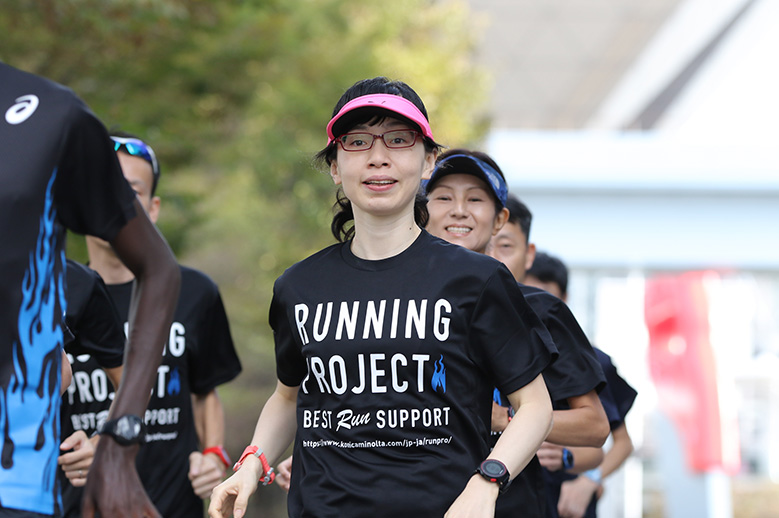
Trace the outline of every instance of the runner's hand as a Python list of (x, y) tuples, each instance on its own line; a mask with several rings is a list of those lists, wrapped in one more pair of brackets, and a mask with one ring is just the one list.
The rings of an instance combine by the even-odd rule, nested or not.
[(211, 453), (204, 455), (198, 451), (193, 451), (189, 456), (189, 471), (188, 476), (194, 491), (196, 495), (202, 499), (206, 499), (210, 496), (212, 491), (222, 480), (227, 469), (217, 455)]
[(145, 492), (135, 467), (135, 457), (139, 446), (120, 446), (112, 438), (104, 438), (99, 443), (85, 488), (82, 506), (82, 518), (93, 518), (97, 516), (116, 518), (161, 518)]
[(79, 430), (75, 432), (67, 438), (61, 443), (60, 448), (64, 453), (58, 457), (58, 463), (68, 479), (74, 487), (83, 487), (86, 483), (87, 475), (94, 458), (95, 448), (93, 444), (84, 431)]
[(561, 518), (581, 518), (584, 516), (588, 506), (593, 497), (598, 490), (599, 486), (596, 482), (584, 476), (580, 476), (573, 480), (562, 482), (558, 505), (558, 513)]
[(562, 455), (563, 446), (550, 443), (545, 441), (540, 447), (537, 453), (538, 458), (541, 465), (542, 466), (550, 471), (560, 471), (563, 467), (563, 453)]
[(475, 518), (494, 518), (495, 514), (495, 503), (499, 493), (499, 488), (498, 484), (490, 482), (478, 475), (471, 477), (468, 483), (463, 491), (449, 508), (443, 518), (458, 518), (462, 517)]
[(289, 492), (291, 481), (292, 455), (277, 465), (275, 483), (280, 487), (286, 492)]
[(245, 458), (242, 466), (236, 473), (214, 488), (208, 510), (209, 518), (226, 518), (232, 515), (236, 518), (242, 518), (246, 512), (249, 497), (256, 491), (260, 476), (263, 472), (260, 460), (252, 455)]

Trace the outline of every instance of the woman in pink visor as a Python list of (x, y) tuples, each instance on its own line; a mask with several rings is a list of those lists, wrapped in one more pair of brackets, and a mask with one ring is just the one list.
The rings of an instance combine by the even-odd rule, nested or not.
[[(337, 243), (290, 267), (275, 283), (269, 321), (274, 331), (278, 383), (261, 412), (252, 440), (235, 466), (236, 473), (214, 490), (208, 514), (214, 518), (245, 515), (248, 499), (258, 486), (273, 481), (272, 465), (294, 441), (288, 509), (290, 517), (493, 517), (496, 498), (531, 459), (551, 427), (551, 405), (541, 372), (551, 360), (542, 325), (523, 299), (509, 271), (496, 261), (434, 237), (423, 230), (427, 217), (419, 182), (431, 174), (440, 146), (435, 142), (424, 105), (418, 95), (405, 83), (380, 77), (357, 82), (339, 99), (327, 128), (327, 146), (318, 154), (339, 189), (332, 227)], [(517, 413), (491, 452), (488, 445), (493, 388), (498, 386), (515, 408)]]

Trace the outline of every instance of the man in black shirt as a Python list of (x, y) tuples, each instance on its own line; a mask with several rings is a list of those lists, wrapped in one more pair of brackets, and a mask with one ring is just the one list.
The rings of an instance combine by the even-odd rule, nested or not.
[[(204, 273), (180, 265), (182, 281), (181, 290), (161, 362), (155, 373), (156, 380), (145, 417), (147, 443), (140, 450), (137, 462), (139, 473), (148, 494), (165, 518), (202, 518), (203, 500), (220, 481), (231, 462), (222, 446), (224, 438), (224, 417), (216, 387), (235, 378), (242, 369), (235, 351), (223, 303), (216, 284)], [(150, 219), (155, 223), (159, 215), (160, 199), (155, 193), (160, 174), (159, 164), (151, 147), (133, 136), (116, 134), (112, 137), (123, 173)], [(88, 235), (87, 242), (90, 264), (104, 280), (123, 322), (128, 318), (134, 275), (118, 259), (106, 241)]]
[(92, 517), (96, 511), (105, 516), (158, 516), (141, 487), (133, 463), (140, 435), (134, 427), (125, 435), (118, 433), (115, 424), (134, 422), (143, 413), (154, 378), (149, 366), (156, 364), (177, 296), (180, 276), (169, 248), (151, 223), (124, 180), (105, 128), (80, 99), (65, 87), (0, 63), (0, 226), (2, 276), (0, 280), (0, 419), (4, 432), (0, 478), (0, 518), (52, 516), (59, 499), (56, 476), (59, 441), (60, 372), (63, 342), (63, 315), (65, 311), (65, 229), (102, 236), (138, 279), (124, 380), (124, 389), (116, 396), (107, 435), (98, 445), (85, 495), (85, 516)]
[[(553, 401), (556, 421), (555, 425), (562, 433), (557, 434), (553, 432), (539, 450), (538, 457), (544, 471), (544, 492), (547, 498), (546, 517), (557, 517), (556, 497), (551, 497), (551, 493), (559, 494), (559, 478), (568, 470), (583, 472), (598, 465), (602, 458), (602, 452), (599, 447), (605, 439), (602, 433), (608, 433), (608, 420), (603, 418), (606, 429), (584, 426), (563, 428), (565, 418), (571, 417), (570, 410), (587, 399), (595, 397), (604, 390), (606, 379), (596, 353), (568, 308), (562, 300), (534, 287), (521, 284), (523, 292), (533, 308), (550, 329), (556, 344), (561, 347), (567, 343), (576, 344), (570, 351), (578, 351), (577, 356), (562, 352), (558, 363), (544, 373)], [(529, 240), (532, 214), (525, 204), (510, 194), (507, 199), (510, 216), (508, 221), (491, 240), (488, 254), (504, 263), (519, 283), (525, 283), (527, 270), (535, 263), (536, 247)], [(500, 516), (509, 516), (513, 505), (509, 498), (498, 504)], [(583, 373), (595, 370), (601, 373), (596, 378)], [(602, 403), (600, 413), (606, 418), (605, 407)], [(493, 425), (499, 431), (503, 425), (499, 422)], [(600, 441), (595, 441), (593, 434), (596, 430)], [(497, 417), (503, 416), (504, 412), (496, 412)]]
[[(607, 380), (607, 385), (599, 395), (609, 420), (611, 431), (612, 443), (598, 467), (580, 473), (550, 472), (546, 492), (548, 499), (548, 506), (561, 517), (570, 518), (595, 518), (597, 514), (596, 504), (603, 492), (602, 481), (620, 468), (633, 451), (633, 444), (625, 423), (625, 419), (638, 393), (618, 373), (616, 367), (609, 356), (598, 348), (593, 347), (600, 362)], [(538, 252), (532, 265), (527, 271), (525, 279), (528, 285), (543, 289), (564, 301), (567, 301), (568, 270), (565, 264), (558, 258), (542, 252)]]
[(125, 337), (122, 321), (102, 279), (94, 270), (72, 260), (68, 259), (66, 276), (68, 289), (67, 298), (65, 350), (73, 373), (73, 383), (68, 385), (61, 406), (61, 434), (64, 439), (60, 447), (62, 453), (58, 460), (60, 467), (58, 474), (62, 495), (62, 509), (58, 516), (77, 518), (81, 516), (81, 501), (97, 438), (94, 434), (107, 418), (110, 405), (121, 378)]

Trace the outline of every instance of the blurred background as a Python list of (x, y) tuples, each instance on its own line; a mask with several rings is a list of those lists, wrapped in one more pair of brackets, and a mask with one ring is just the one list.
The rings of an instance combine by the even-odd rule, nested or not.
[[(779, 515), (779, 216), (779, 67), (779, 0), (403, 0), (355, 3), (325, 0), (4, 0), (0, 18), (0, 60), (68, 85), (89, 104), (106, 125), (138, 134), (155, 148), (162, 164), (160, 227), (182, 263), (204, 270), (219, 283), (245, 371), (237, 380), (219, 389), (226, 408), (228, 452), (235, 458), (250, 438), (261, 406), (275, 384), (272, 337), (266, 320), (273, 282), (290, 264), (333, 242), (329, 229), (334, 190), (329, 178), (311, 162), (325, 143), (324, 127), (340, 94), (356, 80), (381, 74), (410, 83), (425, 101), (437, 139), (447, 145), (479, 148), (491, 153), (508, 176), (510, 188), (535, 214), (531, 238), (539, 248), (563, 259), (571, 270), (570, 305), (594, 343), (612, 356), (621, 374), (640, 392), (627, 424), (637, 450), (619, 474), (608, 480), (598, 514), (605, 518), (673, 517), (774, 518)], [(254, 497), (249, 517), (286, 517), (284, 493), (270, 486)], [(70, 236), (68, 255), (86, 261), (83, 238)]]

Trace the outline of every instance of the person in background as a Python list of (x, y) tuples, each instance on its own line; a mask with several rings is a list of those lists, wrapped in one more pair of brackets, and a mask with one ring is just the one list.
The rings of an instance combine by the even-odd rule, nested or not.
[[(201, 518), (203, 514), (203, 500), (222, 479), (231, 462), (223, 447), (224, 435), (224, 415), (216, 387), (233, 379), (241, 372), (241, 366), (234, 347), (225, 310), (216, 284), (202, 272), (181, 265), (181, 290), (159, 367), (155, 369), (155, 383), (145, 416), (146, 443), (140, 450), (137, 461), (138, 470), (146, 490), (155, 505), (166, 518)], [(133, 135), (116, 133), (111, 136), (123, 173), (152, 222), (158, 219), (161, 201), (155, 194), (160, 176), (160, 169), (153, 148)], [(98, 237), (86, 236), (90, 267), (101, 275), (123, 323), (130, 316), (134, 274), (121, 263), (108, 243)]]
[[(540, 335), (544, 329), (525, 302), (509, 271), (497, 261), (442, 241), (423, 230), (426, 219), (425, 200), (419, 195), (420, 181), (432, 172), (440, 146), (435, 142), (422, 100), (406, 83), (379, 77), (357, 82), (338, 100), (327, 128), (328, 144), (319, 154), (340, 190), (331, 229), (339, 242), (290, 267), (275, 283), (269, 318), (275, 337), (278, 384), (261, 412), (251, 443), (237, 463), (237, 472), (214, 490), (208, 514), (213, 518), (244, 515), (248, 499), (261, 481), (272, 481), (271, 465), (295, 440), (288, 506), (289, 516), (348, 517), (448, 516), (493, 517), (496, 497), (532, 458), (551, 425), (551, 404), (541, 373), (553, 356)], [(492, 391), (497, 385), (506, 395), (517, 413), (490, 453), (488, 441)]]
[[(607, 379), (607, 386), (600, 394), (603, 405), (609, 418), (612, 442), (599, 466), (580, 474), (571, 476), (561, 484), (557, 504), (557, 508), (561, 518), (595, 518), (597, 514), (597, 501), (603, 493), (603, 480), (621, 467), (633, 451), (633, 444), (625, 424), (625, 419), (638, 393), (619, 374), (610, 357), (598, 348), (594, 347)], [(561, 259), (539, 251), (531, 268), (526, 273), (525, 282), (529, 285), (544, 289), (562, 300), (567, 302), (568, 269)]]
[(60, 497), (56, 480), (58, 451), (60, 443), (59, 420), (65, 300), (65, 229), (100, 236), (114, 248), (117, 256), (137, 278), (122, 389), (118, 392), (111, 413), (99, 432), (106, 436), (99, 442), (85, 491), (84, 516), (159, 516), (143, 490), (133, 463), (142, 437), (142, 418), (179, 289), (180, 276), (173, 255), (125, 181), (105, 127), (72, 91), (54, 82), (0, 63), (0, 224), (2, 274), (0, 280), (0, 419), (4, 432), (0, 473), (0, 518), (53, 516)]
[[(559, 352), (559, 357), (543, 371), (543, 375), (555, 406), (553, 428), (546, 440), (551, 444), (589, 447), (576, 457), (577, 469), (600, 461), (600, 448), (608, 434), (607, 419), (597, 394), (604, 384), (603, 374), (588, 341), (565, 304), (541, 290), (520, 285), (524, 298), (545, 326)], [(504, 175), (492, 158), (485, 153), (464, 149), (451, 149), (440, 156), (435, 169), (425, 188), (428, 198), (429, 221), (426, 228), (432, 235), (482, 254), (486, 252), (493, 237), (500, 234), (519, 214), (508, 195)], [(543, 479), (539, 466), (535, 463), (521, 474), (522, 479), (498, 499), (497, 516), (515, 516), (520, 508), (523, 516), (544, 516)], [(493, 404), (492, 430), (497, 438), (512, 418), (511, 409), (499, 404)], [(572, 450), (564, 450), (561, 445), (557, 451), (538, 450), (538, 462), (542, 465), (547, 461), (545, 456), (570, 456)], [(504, 399), (499, 392), (497, 398), (502, 404)]]
[(103, 281), (95, 271), (68, 258), (66, 278), (68, 288), (65, 321), (65, 350), (67, 354), (68, 366), (72, 366), (74, 382), (68, 385), (62, 401), (60, 423), (63, 440), (60, 450), (58, 478), (62, 492), (62, 509), (55, 515), (71, 518), (80, 517), (83, 489), (99, 436), (95, 433), (108, 417), (110, 403), (120, 382), (124, 351), (125, 336), (122, 323)]

